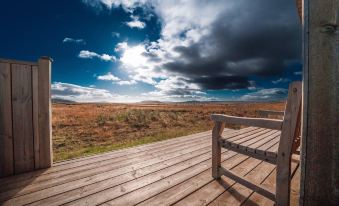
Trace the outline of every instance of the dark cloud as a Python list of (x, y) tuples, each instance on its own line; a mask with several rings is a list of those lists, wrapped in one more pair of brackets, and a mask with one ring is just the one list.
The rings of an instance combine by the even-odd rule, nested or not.
[(250, 85), (248, 78), (253, 75), (264, 76), (269, 76), (281, 74), (286, 66), (284, 62), (292, 60), (300, 59), (301, 49), (300, 44), (301, 40), (299, 20), (297, 16), (294, 0), (259, 0), (255, 1), (241, 0), (237, 0), (235, 8), (223, 13), (211, 26), (210, 34), (203, 36), (200, 41), (185, 47), (181, 46), (174, 49), (180, 56), (176, 59), (163, 65), (166, 70), (185, 76), (191, 81), (200, 85), (204, 89), (234, 89), (245, 88)]
[(247, 78), (246, 77), (234, 76), (212, 76), (208, 77), (198, 77), (191, 80), (193, 83), (197, 83), (199, 85), (203, 88), (210, 90), (230, 89), (241, 89), (246, 88), (250, 86), (250, 84)]

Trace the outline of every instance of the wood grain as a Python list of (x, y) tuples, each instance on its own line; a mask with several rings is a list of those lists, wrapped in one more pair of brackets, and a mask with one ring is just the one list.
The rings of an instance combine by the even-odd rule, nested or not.
[(38, 64), (39, 68), (38, 73), (39, 87), (38, 96), (39, 104), (38, 108), (39, 126), (39, 149), (40, 153), (39, 160), (39, 168), (47, 168), (51, 166), (53, 157), (52, 150), (52, 138), (51, 115), (52, 117), (51, 108), (51, 95), (50, 91), (51, 85), (51, 62), (50, 58), (43, 57), (39, 59)]
[(38, 66), (32, 66), (32, 86), (33, 98), (32, 102), (33, 106), (33, 125), (34, 145), (34, 157), (35, 169), (39, 169), (40, 167), (40, 145), (39, 126), (39, 119), (38, 115), (39, 109), (39, 92), (38, 94), (39, 88), (38, 70)]
[(270, 129), (281, 130), (282, 122), (282, 120), (273, 119), (261, 118), (260, 118), (238, 117), (234, 116), (219, 114), (212, 114), (211, 117), (212, 120), (231, 124), (243, 125), (257, 127), (265, 128)]
[(301, 112), (302, 90), (302, 86), (301, 82), (292, 82), (289, 87), (288, 99), (287, 100), (284, 119), (283, 124), (279, 145), (275, 145), (267, 150), (267, 155), (275, 155), (276, 148), (278, 148), (277, 163), (277, 173), (276, 180), (277, 184), (276, 191), (276, 201), (277, 205), (289, 205), (290, 189), (290, 168), (292, 153), (292, 146), (296, 137), (299, 135), (299, 131), (301, 118)]
[(24, 172), (33, 170), (34, 168), (33, 136), (32, 118), (32, 88), (31, 75), (32, 73), (31, 66), (24, 65), (12, 64), (12, 104), (13, 118), (14, 160), (14, 169), (16, 174)]
[(221, 133), (222, 135), (225, 125), (225, 123), (221, 122), (215, 122), (214, 129), (213, 127), (212, 134), (212, 174), (213, 178), (218, 179), (216, 178), (220, 178), (219, 168), (221, 163), (221, 148), (219, 140), (221, 137)]
[(304, 90), (302, 145), (301, 190), (301, 200), (300, 205), (339, 205), (339, 145), (339, 140), (338, 136), (339, 132), (339, 69), (338, 58), (339, 54), (338, 45), (338, 10), (339, 0), (326, 0), (318, 1), (304, 0), (303, 9), (303, 62), (304, 68), (303, 72)]
[(0, 62), (0, 177), (11, 175), (14, 173), (13, 150), (13, 145), (12, 124), (12, 115), (11, 92), (11, 78), (10, 63), (4, 63)]

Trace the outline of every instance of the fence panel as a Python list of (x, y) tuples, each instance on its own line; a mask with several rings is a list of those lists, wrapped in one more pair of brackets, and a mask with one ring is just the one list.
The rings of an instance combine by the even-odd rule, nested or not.
[(51, 113), (50, 87), (51, 79), (51, 59), (47, 57), (41, 57), (37, 63), (11, 60), (0, 59), (0, 177), (31, 171), (37, 169), (46, 168), (52, 166)]

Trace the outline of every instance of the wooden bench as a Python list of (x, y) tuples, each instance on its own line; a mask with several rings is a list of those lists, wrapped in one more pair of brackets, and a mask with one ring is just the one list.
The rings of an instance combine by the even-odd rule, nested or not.
[(284, 115), (284, 111), (267, 110), (266, 110), (259, 110), (256, 112), (260, 115), (259, 116), (267, 118), (271, 116), (279, 116), (279, 117)]
[[(237, 117), (219, 114), (212, 114), (211, 118), (215, 123), (212, 133), (212, 174), (213, 178), (219, 178), (224, 175), (232, 179), (262, 195), (276, 202), (276, 205), (289, 205), (290, 185), (290, 175), (291, 156), (296, 151), (300, 144), (301, 109), (302, 91), (301, 82), (292, 82), (289, 86), (288, 98), (286, 104), (283, 120), (260, 118), (255, 118)], [(220, 159), (221, 155), (221, 147), (261, 160), (277, 165), (276, 184), (276, 189), (275, 193), (270, 190), (252, 182), (247, 180), (245, 177), (241, 177), (222, 167)], [(231, 134), (221, 137), (226, 123), (252, 126), (241, 130), (235, 135)]]

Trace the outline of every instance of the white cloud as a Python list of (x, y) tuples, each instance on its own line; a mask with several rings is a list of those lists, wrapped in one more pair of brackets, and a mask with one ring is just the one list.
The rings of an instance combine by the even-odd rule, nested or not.
[(287, 96), (288, 90), (283, 88), (271, 88), (269, 89), (261, 89), (255, 92), (249, 93), (245, 95), (241, 96), (241, 98), (240, 99), (244, 101), (273, 101), (282, 100), (286, 98)]
[(112, 81), (118, 81), (121, 79), (115, 76), (111, 73), (110, 72), (108, 73), (104, 75), (97, 76), (98, 81), (99, 80)]
[(102, 75), (97, 76), (97, 79), (100, 80), (107, 81), (111, 81), (115, 84), (122, 85), (120, 86), (125, 85), (133, 85), (137, 84), (137, 81), (133, 79), (131, 80), (122, 80), (119, 78), (115, 76), (110, 72), (106, 73), (108, 74)]
[(101, 59), (105, 61), (115, 61), (116, 59), (116, 57), (115, 56), (111, 56), (107, 54), (103, 54), (100, 56), (100, 60)]
[(133, 85), (137, 84), (137, 81), (133, 80), (120, 80), (122, 81), (118, 81), (117, 84), (120, 85)]
[(93, 52), (86, 50), (81, 50), (78, 56), (79, 58), (90, 59), (94, 58), (98, 58), (104, 61), (116, 61), (116, 57), (112, 55), (112, 56), (107, 54), (103, 54), (101, 55), (94, 52)]
[(116, 45), (115, 50), (117, 52), (125, 50), (125, 49), (129, 47), (128, 46), (127, 42), (123, 41), (125, 42), (121, 42)]
[(122, 97), (120, 95), (116, 95), (107, 90), (103, 89), (99, 89), (91, 87), (86, 87), (74, 84), (58, 82), (54, 82), (51, 86), (52, 98), (57, 98), (69, 100), (79, 102), (112, 102), (116, 101)]
[[(134, 96), (116, 94), (105, 89), (101, 89), (89, 86), (89, 87), (82, 86), (74, 84), (59, 82), (54, 82), (51, 86), (52, 99), (61, 99), (79, 102), (125, 102), (123, 103), (130, 102), (138, 102), (146, 100), (159, 100), (158, 96), (150, 95), (142, 95), (138, 96), (132, 95)], [(166, 99), (169, 100), (171, 99)]]
[(136, 28), (141, 29), (145, 28), (146, 24), (145, 23), (138, 20), (134, 20), (132, 21), (126, 22), (126, 26), (127, 25), (131, 28)]
[(170, 93), (179, 90), (179, 89), (184, 91), (191, 92), (195, 92), (199, 90), (200, 88), (197, 84), (193, 83), (188, 83), (186, 79), (178, 77), (170, 77), (170, 78), (163, 80), (159, 81), (157, 85), (155, 85), (156, 88), (167, 93)]
[(120, 59), (120, 60), (124, 65), (136, 68), (139, 67), (141, 67), (147, 65), (147, 58), (143, 55), (146, 51), (144, 46), (143, 45), (139, 45), (131, 47), (128, 47), (128, 45), (126, 45), (125, 49)]
[(160, 99), (182, 101), (190, 101), (192, 100), (207, 101), (211, 100), (211, 98), (206, 96), (206, 93), (200, 90), (200, 88), (197, 84), (187, 82), (190, 80), (179, 77), (170, 77), (170, 78), (159, 81), (155, 86), (157, 90), (141, 94), (156, 99)]
[(82, 0), (84, 3), (94, 7), (101, 8), (102, 5), (109, 9), (116, 8), (121, 6), (124, 10), (128, 12), (132, 12), (136, 7), (143, 5), (150, 0)]
[(84, 50), (80, 51), (80, 52), (78, 56), (81, 58), (90, 58), (90, 59), (94, 57), (98, 57), (99, 55), (97, 53), (88, 51), (87, 50)]
[[(179, 95), (181, 94), (169, 94), (165, 92), (160, 91), (156, 91), (144, 93), (138, 96), (132, 95), (134, 96), (116, 94), (112, 92), (105, 89), (99, 89), (92, 85), (88, 86), (89, 87), (68, 83), (58, 82), (54, 82), (51, 87), (52, 98), (57, 99), (63, 99), (78, 102), (137, 102), (147, 100), (177, 101), (192, 101), (190, 100), (206, 101), (215, 100), (215, 99), (205, 96), (205, 93), (197, 91), (195, 93)], [(122, 85), (127, 85), (123, 83), (127, 83), (128, 85), (136, 83), (132, 80), (130, 81), (118, 81), (117, 84), (122, 83)]]
[(139, 17), (131, 15), (132, 21), (126, 22), (126, 25), (130, 27), (131, 28), (135, 28), (142, 29), (146, 27), (146, 23), (139, 20)]
[(271, 83), (276, 84), (289, 82), (292, 80), (285, 78), (280, 78), (276, 80), (271, 81), (273, 82)]
[(82, 44), (86, 44), (86, 42), (82, 39), (75, 39), (66, 37), (66, 38), (63, 39), (63, 43), (71, 43)]

